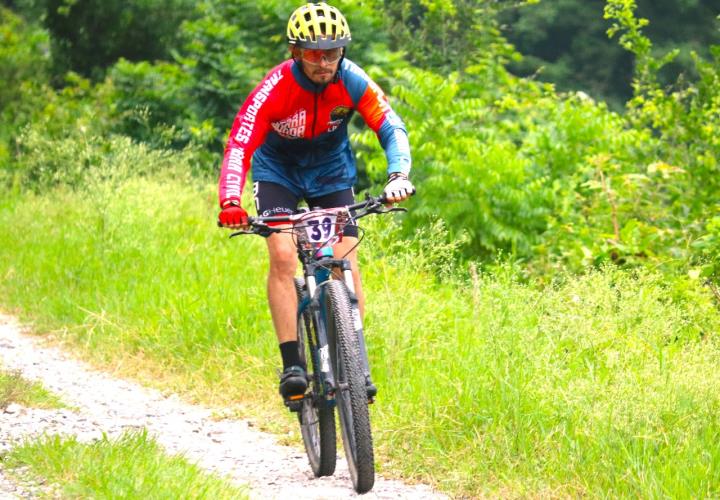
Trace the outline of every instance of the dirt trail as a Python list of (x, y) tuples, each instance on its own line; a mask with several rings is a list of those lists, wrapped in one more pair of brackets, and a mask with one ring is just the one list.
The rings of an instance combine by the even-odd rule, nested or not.
[[(354, 497), (345, 460), (340, 459), (334, 477), (316, 479), (312, 474), (303, 451), (277, 444), (275, 437), (255, 430), (246, 421), (213, 419), (211, 409), (185, 403), (175, 396), (167, 397), (158, 392), (92, 369), (57, 349), (42, 346), (37, 338), (22, 333), (20, 326), (10, 317), (0, 315), (0, 360), (5, 369), (21, 371), (26, 378), (39, 381), (48, 389), (60, 395), (65, 402), (79, 410), (42, 410), (23, 408), (13, 405), (0, 415), (0, 453), (22, 437), (47, 433), (73, 434), (86, 441), (97, 439), (103, 432), (112, 437), (119, 436), (124, 430), (145, 428), (171, 454), (181, 453), (205, 469), (223, 474), (236, 484), (249, 486), (253, 498), (283, 498), (330, 499)], [(446, 498), (425, 486), (412, 486), (378, 477), (374, 489), (362, 498)], [(0, 471), (0, 498), (30, 498), (34, 495), (11, 483)]]

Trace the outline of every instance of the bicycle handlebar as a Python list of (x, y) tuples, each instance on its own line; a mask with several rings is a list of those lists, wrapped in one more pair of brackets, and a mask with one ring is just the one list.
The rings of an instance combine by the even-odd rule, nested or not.
[[(333, 208), (320, 209), (316, 209), (294, 214), (274, 216), (252, 216), (248, 217), (249, 228), (232, 233), (230, 237), (246, 234), (256, 234), (265, 236), (285, 230), (268, 224), (272, 223), (294, 223), (307, 218), (309, 214), (327, 212), (347, 212), (352, 219), (358, 219), (374, 213), (377, 214), (395, 212), (404, 212), (408, 210), (401, 207), (386, 207), (387, 201), (384, 195), (375, 196), (367, 195), (366, 199), (362, 201), (351, 205)], [(224, 227), (219, 222), (218, 220), (218, 227)]]

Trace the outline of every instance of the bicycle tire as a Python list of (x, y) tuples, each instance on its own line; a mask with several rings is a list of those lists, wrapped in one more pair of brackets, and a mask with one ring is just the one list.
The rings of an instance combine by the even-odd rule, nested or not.
[[(303, 399), (298, 416), (303, 441), (311, 468), (316, 477), (333, 475), (336, 467), (337, 447), (334, 408), (326, 401), (319, 373), (319, 369), (308, 345), (307, 336), (314, 335), (316, 345), (317, 339), (315, 326), (310, 312), (306, 310), (297, 326), (299, 356), (307, 370), (309, 381), (310, 396)], [(295, 286), (298, 299), (298, 303), (302, 298), (305, 286), (304, 279), (295, 277)]]
[(360, 494), (370, 491), (374, 484), (374, 455), (366, 386), (360, 355), (359, 341), (354, 327), (348, 291), (343, 281), (331, 280), (326, 286), (324, 303), (330, 347), (330, 355), (336, 381), (336, 400), (341, 428), (345, 453), (354, 489)]

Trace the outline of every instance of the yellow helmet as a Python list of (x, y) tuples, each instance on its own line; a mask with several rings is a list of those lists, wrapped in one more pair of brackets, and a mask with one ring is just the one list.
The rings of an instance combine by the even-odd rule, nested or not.
[(294, 11), (288, 20), (287, 33), (288, 43), (297, 47), (313, 49), (328, 49), (346, 46), (351, 40), (350, 30), (346, 19), (338, 9), (325, 3), (308, 3)]

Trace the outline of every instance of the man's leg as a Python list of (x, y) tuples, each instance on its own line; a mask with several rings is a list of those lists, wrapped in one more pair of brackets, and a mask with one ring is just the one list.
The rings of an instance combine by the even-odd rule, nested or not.
[[(267, 282), (267, 291), (270, 310), (283, 361), (283, 372), (280, 382), (280, 393), (285, 397), (304, 393), (307, 387), (305, 368), (301, 362), (298, 350), (296, 317), (297, 299), (293, 280), (298, 264), (296, 250), (291, 234), (277, 233), (267, 238), (269, 257), (269, 270)], [(260, 182), (255, 184), (255, 198), (258, 214), (269, 215), (292, 214), (296, 208), (298, 200), (296, 196), (285, 187), (274, 183)]]
[(270, 309), (277, 338), (280, 344), (290, 341), (297, 341), (296, 323), (297, 305), (297, 298), (293, 281), (296, 271), (298, 262), (295, 245), (290, 234), (276, 233), (267, 238), (267, 243), (269, 254), (269, 272), (267, 282), (267, 290)]

